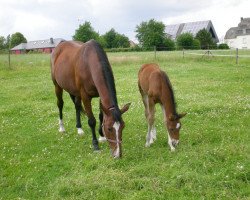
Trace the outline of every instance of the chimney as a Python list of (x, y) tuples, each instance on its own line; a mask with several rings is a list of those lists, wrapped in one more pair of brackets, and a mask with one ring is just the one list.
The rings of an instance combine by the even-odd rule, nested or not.
[(54, 42), (53, 38), (50, 38), (50, 43), (53, 44), (54, 44)]
[(243, 17), (241, 17), (241, 23), (243, 21)]

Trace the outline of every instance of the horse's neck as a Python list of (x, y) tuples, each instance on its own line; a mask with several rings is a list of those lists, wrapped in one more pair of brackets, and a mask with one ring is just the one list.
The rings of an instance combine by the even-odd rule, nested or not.
[(164, 92), (162, 95), (161, 101), (162, 105), (163, 110), (164, 109), (166, 117), (169, 117), (171, 115), (175, 115), (176, 113), (176, 106), (174, 101), (174, 97), (171, 96), (171, 93), (167, 92)]

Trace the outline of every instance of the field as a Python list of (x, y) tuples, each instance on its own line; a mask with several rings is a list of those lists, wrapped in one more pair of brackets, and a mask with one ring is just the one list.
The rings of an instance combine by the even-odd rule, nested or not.
[[(107, 143), (100, 144), (102, 151), (94, 154), (91, 147), (91, 135), (86, 116), (82, 118), (83, 128), (86, 134), (82, 137), (78, 137), (75, 126), (75, 111), (68, 94), (64, 93), (64, 118), (66, 133), (61, 135), (58, 131), (58, 113), (53, 85), (50, 76), (49, 55), (42, 54), (11, 56), (11, 68), (9, 68), (6, 55), (0, 55), (0, 199), (109, 199), (132, 199), (136, 200), (155, 199), (250, 199), (250, 193), (250, 144), (250, 59), (242, 58), (237, 66), (233, 58), (205, 58), (189, 55), (182, 59), (182, 52), (158, 53), (155, 61), (153, 52), (144, 53), (109, 53), (108, 56), (112, 66), (115, 78), (119, 104), (132, 103), (129, 111), (123, 116), (126, 126), (123, 132), (123, 159), (112, 160)], [(137, 73), (142, 63), (157, 62), (168, 74), (173, 86), (178, 107), (177, 111), (189, 113), (182, 119), (182, 124), (180, 144), (176, 152), (170, 152), (167, 142), (167, 136), (160, 107), (157, 106), (156, 122), (157, 126), (157, 141), (149, 148), (145, 148), (147, 125), (144, 116), (144, 110), (137, 86)], [(96, 117), (98, 119), (98, 99), (94, 99), (93, 104)]]

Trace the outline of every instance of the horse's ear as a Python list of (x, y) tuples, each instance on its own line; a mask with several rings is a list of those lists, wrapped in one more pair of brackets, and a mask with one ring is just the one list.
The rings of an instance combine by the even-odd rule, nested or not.
[(120, 109), (121, 113), (122, 114), (126, 112), (129, 108), (131, 104), (132, 103), (126, 103), (128, 104), (124, 105), (122, 109)]
[(187, 113), (180, 113), (182, 114), (178, 114), (178, 117), (179, 119), (184, 117)]

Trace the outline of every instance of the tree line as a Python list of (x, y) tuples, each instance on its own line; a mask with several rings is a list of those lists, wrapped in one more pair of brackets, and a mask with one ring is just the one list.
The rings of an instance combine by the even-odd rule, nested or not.
[[(187, 49), (217, 49), (215, 48), (223, 49), (227, 49), (229, 48), (227, 44), (221, 44), (218, 46), (213, 40), (211, 33), (204, 29), (200, 30), (195, 36), (190, 33), (184, 33), (178, 36), (175, 41), (171, 39), (169, 35), (165, 32), (166, 26), (163, 22), (157, 21), (155, 19), (151, 19), (151, 20), (143, 22), (136, 26), (135, 31), (137, 40), (139, 41), (139, 44), (133, 47), (130, 47), (130, 42), (128, 37), (123, 34), (118, 33), (113, 27), (108, 31), (105, 34), (101, 35), (96, 31), (94, 29), (89, 21), (86, 21), (77, 28), (72, 38), (74, 40), (85, 42), (91, 39), (95, 39), (97, 41), (106, 49), (113, 49), (118, 48), (123, 49), (125, 48), (133, 50), (152, 50), (152, 47), (156, 48), (156, 50), (164, 50)], [(18, 32), (13, 34), (6, 37), (0, 36), (0, 50), (12, 48), (17, 45), (21, 43), (27, 42), (27, 40), (22, 33)]]

